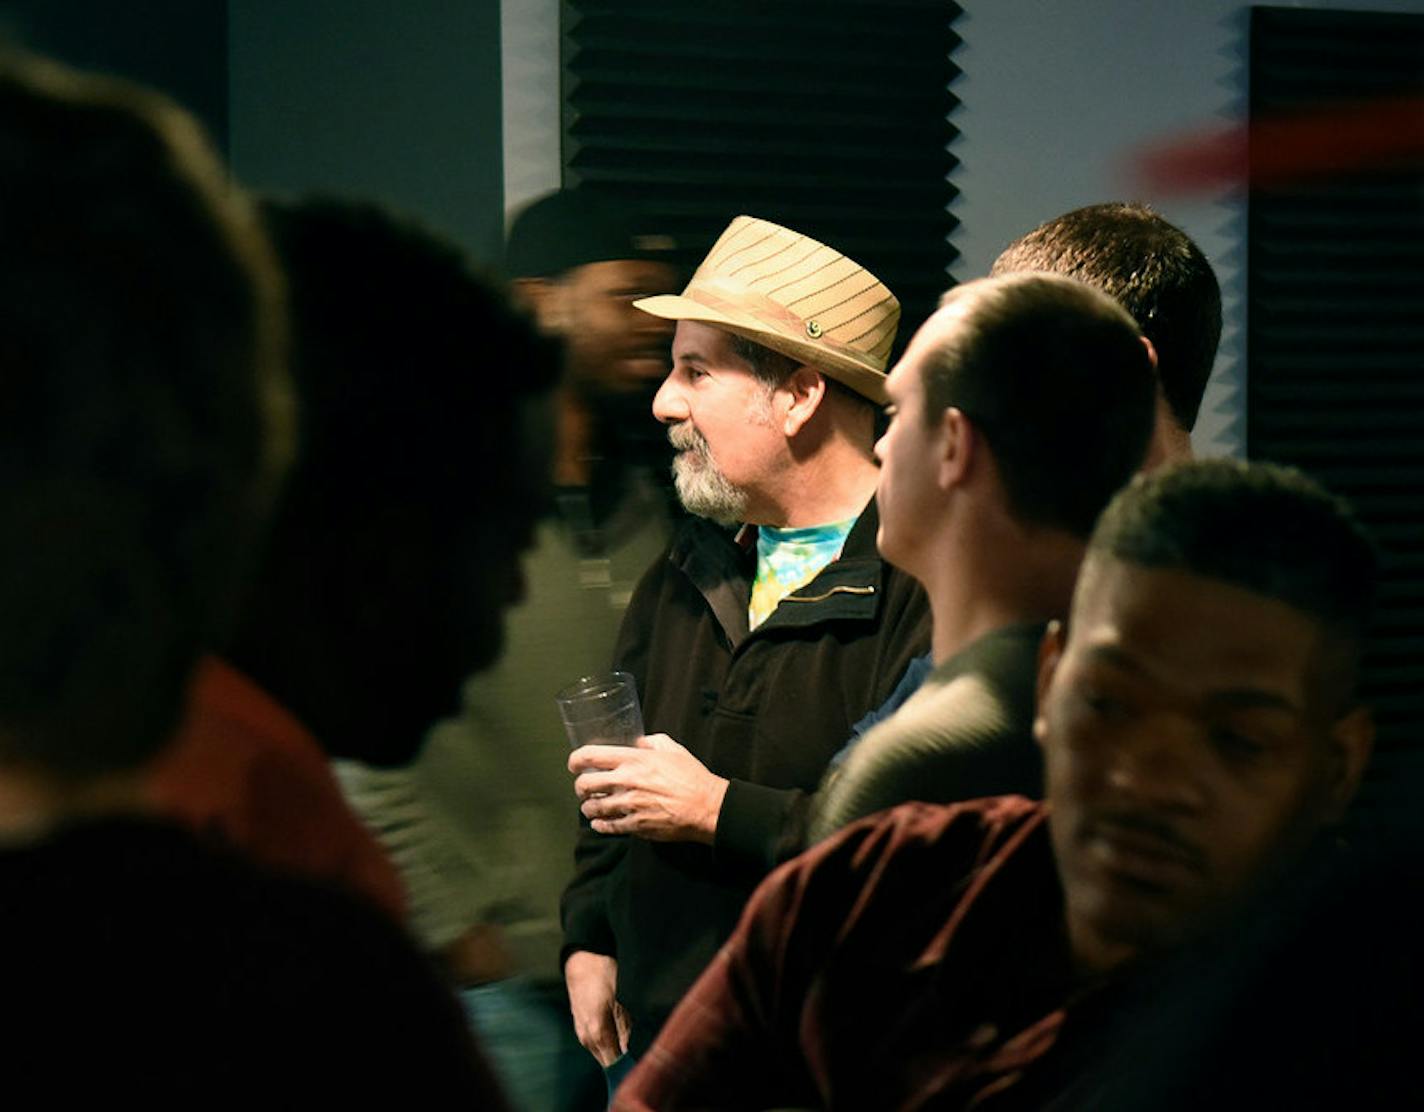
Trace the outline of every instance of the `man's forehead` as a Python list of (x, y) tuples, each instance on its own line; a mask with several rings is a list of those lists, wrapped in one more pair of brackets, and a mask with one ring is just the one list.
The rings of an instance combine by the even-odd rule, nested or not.
[(685, 360), (695, 359), (705, 362), (722, 362), (732, 358), (731, 343), (731, 334), (723, 329), (697, 321), (679, 320), (676, 325), (673, 346), (674, 359)]
[(623, 284), (632, 284), (661, 292), (671, 290), (676, 280), (676, 270), (669, 263), (645, 259), (611, 259), (586, 263), (574, 270), (581, 281), (606, 287)]
[(1084, 563), (1070, 621), (1067, 653), (1077, 659), (1158, 678), (1180, 688), (1198, 691), (1231, 690), (1243, 684), (1268, 688), (1297, 706), (1301, 702), (1323, 631), (1316, 620), (1288, 605), (1226, 582), (1175, 569), (1153, 569), (1093, 552)]
[(975, 298), (969, 296), (956, 298), (943, 305), (932, 314), (913, 338), (909, 347), (918, 350), (920, 354), (939, 346), (951, 338), (964, 327), (971, 313)]
[(892, 372), (901, 371), (901, 382), (918, 372), (926, 359), (930, 357), (943, 345), (951, 340), (965, 326), (973, 298), (964, 297), (953, 300), (935, 311), (912, 337), (903, 356)]

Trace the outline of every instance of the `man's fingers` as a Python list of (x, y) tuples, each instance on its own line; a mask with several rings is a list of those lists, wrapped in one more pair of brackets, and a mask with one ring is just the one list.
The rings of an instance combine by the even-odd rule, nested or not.
[(586, 745), (572, 751), (567, 763), (568, 770), (575, 775), (592, 770), (607, 770), (616, 769), (636, 751), (627, 746), (597, 745)]
[(574, 791), (582, 801), (597, 796), (605, 796), (628, 788), (627, 777), (615, 771), (597, 771), (580, 774), (574, 781)]
[(614, 1020), (616, 1024), (618, 1045), (621, 1053), (626, 1053), (628, 1047), (631, 1030), (631, 1020), (627, 1012), (620, 1003), (615, 1000), (613, 1007)]
[(580, 806), (581, 813), (590, 820), (619, 818), (628, 813), (631, 803), (626, 793), (619, 795), (597, 795), (584, 799)]
[(603, 1067), (609, 1066), (621, 1053), (624, 1045), (620, 1031), (616, 1023), (611, 1021), (606, 1013), (603, 1021), (590, 1030), (580, 1030), (576, 1031), (581, 1043)]

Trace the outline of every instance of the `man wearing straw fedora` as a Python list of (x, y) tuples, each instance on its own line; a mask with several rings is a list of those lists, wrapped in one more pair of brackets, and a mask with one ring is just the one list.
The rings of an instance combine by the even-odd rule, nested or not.
[(742, 215), (725, 230), (682, 294), (641, 299), (639, 309), (677, 322), (672, 369), (652, 405), (679, 454), (673, 464), (678, 496), (693, 516), (638, 585), (615, 649), (616, 666), (635, 675), (649, 734), (634, 747), (584, 746), (569, 761), (584, 818), (575, 877), (563, 899), (565, 973), (579, 1039), (606, 1066), (628, 1049), (635, 1058), (735, 925), (745, 900), (761, 877), (803, 838), (808, 795), (854, 722), (885, 699), (928, 637), (928, 604), (913, 580), (885, 564), (876, 553), (874, 414), (885, 398), (885, 366), (901, 313), (897, 299), (873, 274), (829, 246), (764, 220)]

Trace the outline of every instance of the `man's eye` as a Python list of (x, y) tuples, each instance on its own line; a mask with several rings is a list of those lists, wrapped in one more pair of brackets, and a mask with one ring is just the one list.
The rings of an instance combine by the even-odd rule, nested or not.
[(1121, 701), (1108, 694), (1095, 689), (1083, 689), (1078, 693), (1082, 702), (1092, 714), (1102, 719), (1113, 721), (1120, 720), (1126, 717), (1128, 712), (1126, 705)]
[(1233, 760), (1245, 762), (1257, 760), (1266, 753), (1268, 747), (1256, 739), (1235, 729), (1224, 726), (1216, 726), (1211, 729), (1211, 741), (1219, 752)]

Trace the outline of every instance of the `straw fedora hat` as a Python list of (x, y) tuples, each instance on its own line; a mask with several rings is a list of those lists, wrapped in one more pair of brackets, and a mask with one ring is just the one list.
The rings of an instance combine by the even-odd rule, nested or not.
[(900, 318), (900, 303), (881, 281), (857, 263), (822, 243), (766, 220), (744, 215), (733, 219), (699, 267), (682, 294), (653, 296), (635, 301), (636, 308), (666, 319), (698, 321), (719, 327), (812, 366), (873, 401), (885, 402), (886, 364)]

